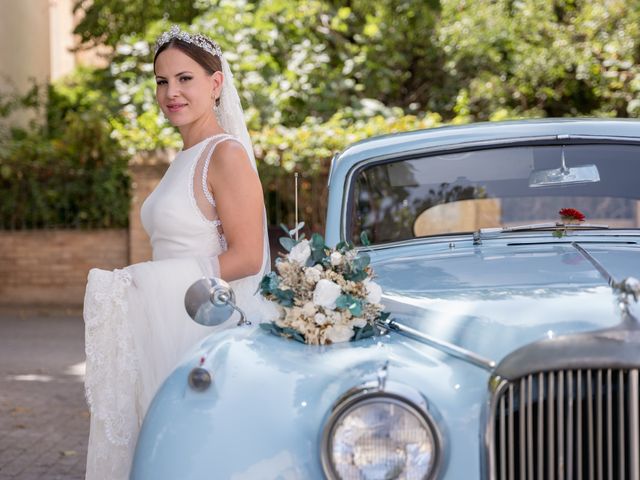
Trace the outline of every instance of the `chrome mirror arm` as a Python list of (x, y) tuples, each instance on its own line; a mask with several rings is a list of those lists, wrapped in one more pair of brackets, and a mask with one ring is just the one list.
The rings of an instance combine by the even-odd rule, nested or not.
[(251, 322), (247, 318), (245, 313), (235, 304), (232, 292), (228, 286), (215, 285), (211, 291), (210, 300), (213, 305), (220, 306), (229, 306), (240, 314), (240, 318), (236, 326), (251, 325)]
[(202, 278), (193, 283), (187, 290), (185, 297), (185, 308), (190, 317), (196, 322), (206, 326), (213, 326), (221, 324), (231, 317), (234, 311), (238, 311), (240, 318), (236, 326), (251, 325), (245, 313), (236, 305), (234, 292), (230, 285), (222, 279), (213, 277), (211, 278)]

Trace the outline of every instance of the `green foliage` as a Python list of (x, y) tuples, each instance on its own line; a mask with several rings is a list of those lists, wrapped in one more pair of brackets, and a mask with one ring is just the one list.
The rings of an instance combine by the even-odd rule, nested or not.
[(470, 120), (541, 116), (595, 115), (600, 116), (639, 116), (640, 103), (637, 99), (640, 88), (638, 64), (640, 32), (640, 5), (638, 1), (612, 0), (581, 1), (577, 0), (476, 0), (472, 1), (442, 0), (443, 7), (438, 36), (447, 58), (445, 70), (456, 92), (455, 114)]
[(82, 11), (82, 18), (73, 32), (80, 36), (81, 43), (92, 45), (100, 44), (115, 46), (121, 41), (122, 36), (134, 33), (143, 33), (148, 23), (162, 18), (169, 17), (178, 22), (189, 22), (205, 8), (207, 2), (201, 2), (190, 0), (147, 0), (141, 1), (119, 0), (74, 0), (74, 13)]
[(287, 338), (291, 338), (301, 343), (306, 343), (305, 338), (301, 333), (294, 329), (286, 327), (281, 327), (273, 323), (260, 323), (259, 326), (268, 332), (273, 334), (277, 336), (281, 336)]
[[(347, 294), (342, 294), (344, 295), (340, 295), (336, 301), (336, 307), (342, 309), (349, 310), (353, 316), (360, 316), (363, 311), (363, 304), (362, 300)], [(359, 281), (364, 280), (364, 278), (357, 280)]]
[[(42, 87), (34, 86), (27, 95), (34, 99), (29, 106), (38, 111), (44, 111), (45, 122), (34, 121), (25, 129), (14, 128), (2, 134), (0, 154), (0, 228), (17, 229), (51, 227), (60, 228), (118, 228), (127, 226), (130, 200), (129, 190), (128, 161), (119, 145), (110, 138), (111, 130), (104, 120), (100, 102), (85, 89), (86, 95), (78, 95), (72, 84), (58, 87), (50, 86), (45, 96)], [(8, 116), (11, 109), (2, 113)]]
[(229, 60), (250, 128), (260, 172), (268, 197), (276, 195), (279, 212), (275, 217), (291, 224), (294, 191), (281, 183), (294, 171), (300, 172), (300, 212), (312, 231), (321, 227), (321, 195), (311, 187), (325, 181), (331, 157), (353, 142), (375, 135), (470, 121), (553, 116), (640, 117), (640, 0), (389, 0), (384, 2), (323, 0), (181, 0), (172, 1), (75, 0), (75, 9), (84, 16), (75, 30), (86, 45), (102, 43), (110, 47), (111, 61), (108, 69), (82, 69), (50, 91), (34, 86), (25, 96), (0, 98), (0, 117), (24, 107), (44, 111), (46, 125), (1, 133), (12, 142), (0, 141), (0, 155), (5, 163), (14, 142), (30, 140), (39, 156), (52, 149), (53, 139), (66, 138), (67, 118), (85, 114), (100, 123), (105, 133), (96, 137), (113, 140), (112, 151), (134, 152), (181, 145), (178, 133), (161, 115), (155, 101), (152, 59), (155, 39), (174, 22), (216, 38)]
[[(77, 6), (87, 14), (79, 26), (88, 41), (101, 39), (115, 48), (109, 75), (122, 104), (123, 115), (113, 123), (119, 140), (132, 150), (174, 145), (179, 137), (159, 119), (153, 98), (152, 57), (154, 39), (173, 22), (191, 23), (193, 29), (217, 39), (231, 64), (252, 131), (301, 128), (303, 136), (311, 124), (330, 131), (336, 114), (351, 124), (377, 116), (436, 116), (455, 123), (477, 120), (540, 116), (589, 115), (637, 116), (640, 111), (638, 68), (639, 3), (620, 0), (525, 0), (517, 2), (510, 0), (390, 0), (386, 2), (319, 0), (264, 0), (260, 1), (198, 0), (127, 2), (120, 0), (77, 0)], [(314, 150), (311, 137), (298, 145)]]
[[(210, 2), (206, 12), (190, 21), (192, 30), (205, 33), (218, 41), (231, 65), (251, 130), (259, 131), (268, 126), (295, 128), (306, 122), (321, 124), (330, 119), (339, 111), (354, 122), (380, 115), (403, 116), (403, 109), (416, 113), (433, 98), (433, 88), (424, 84), (424, 76), (442, 69), (425, 68), (433, 56), (432, 39), (436, 18), (433, 3), (416, 0), (389, 3), (383, 8), (373, 8), (366, 2), (355, 2), (351, 8), (335, 6), (329, 2), (318, 0), (291, 2), (287, 0), (265, 0), (260, 2), (222, 1)], [(145, 29), (130, 28), (115, 46), (108, 74), (122, 103), (123, 116), (114, 125), (119, 140), (130, 149), (150, 148), (148, 137), (164, 146), (174, 144), (179, 140), (163, 121), (158, 122), (158, 112), (154, 102), (153, 47), (156, 37), (180, 16), (148, 23)], [(114, 9), (118, 0), (103, 0), (99, 3), (111, 3)], [(399, 106), (401, 114), (384, 106)], [(406, 37), (414, 39), (414, 43), (406, 44)]]

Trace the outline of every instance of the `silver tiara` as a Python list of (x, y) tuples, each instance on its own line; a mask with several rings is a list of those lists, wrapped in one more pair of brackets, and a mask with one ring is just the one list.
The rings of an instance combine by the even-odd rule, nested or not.
[(178, 39), (186, 43), (195, 45), (213, 55), (216, 55), (221, 58), (222, 54), (220, 46), (214, 41), (207, 37), (201, 34), (190, 34), (186, 31), (182, 31), (177, 25), (173, 25), (169, 30), (165, 32), (157, 39), (155, 50), (156, 54), (160, 47), (174, 39)]

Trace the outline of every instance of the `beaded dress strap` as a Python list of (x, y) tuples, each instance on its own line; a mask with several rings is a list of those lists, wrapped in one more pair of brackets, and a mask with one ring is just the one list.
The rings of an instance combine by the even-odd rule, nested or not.
[(203, 167), (202, 176), (201, 180), (202, 184), (203, 193), (207, 201), (214, 207), (216, 206), (216, 202), (207, 186), (207, 180), (208, 170), (211, 158), (218, 144), (223, 141), (232, 138), (236, 138), (232, 135), (228, 134), (219, 134), (220, 139), (216, 139), (215, 143), (211, 149), (206, 156)]

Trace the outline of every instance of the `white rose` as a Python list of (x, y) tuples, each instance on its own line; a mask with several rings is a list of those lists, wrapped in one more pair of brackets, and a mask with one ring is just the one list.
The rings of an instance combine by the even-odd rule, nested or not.
[(302, 314), (308, 317), (312, 317), (314, 316), (316, 312), (316, 308), (313, 302), (307, 302), (302, 308)]
[(320, 279), (321, 277), (321, 271), (315, 268), (305, 268), (305, 278), (308, 282), (316, 284)]
[(352, 326), (360, 328), (363, 328), (367, 323), (366, 319), (365, 319), (361, 317), (356, 317), (352, 319)]
[(321, 279), (316, 285), (313, 296), (313, 302), (317, 305), (332, 309), (336, 309), (336, 300), (341, 294), (341, 287), (335, 283), (326, 279)]
[(293, 247), (287, 256), (291, 260), (303, 265), (307, 262), (311, 254), (311, 250), (310, 245), (307, 239), (302, 240)]
[(341, 264), (343, 260), (343, 256), (339, 252), (335, 251), (331, 253), (330, 257), (330, 261), (332, 266), (337, 266)]
[(320, 313), (316, 313), (314, 317), (315, 322), (316, 324), (321, 326), (327, 323), (327, 318), (324, 314)]
[(353, 331), (352, 327), (344, 325), (334, 325), (326, 329), (326, 339), (334, 343), (349, 341), (353, 335)]
[(365, 279), (364, 283), (367, 293), (367, 301), (370, 303), (376, 304), (380, 303), (382, 294), (382, 290), (380, 286), (376, 283), (369, 279)]

